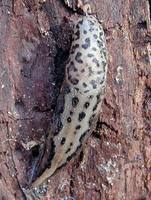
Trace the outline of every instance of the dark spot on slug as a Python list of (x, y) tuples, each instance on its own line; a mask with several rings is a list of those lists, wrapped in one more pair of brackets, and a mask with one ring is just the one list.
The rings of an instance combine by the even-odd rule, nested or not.
[(95, 58), (93, 58), (92, 61), (93, 62), (97, 65), (97, 67), (101, 66), (99, 65), (99, 61)]
[(80, 114), (79, 112), (79, 116), (78, 120), (81, 121), (85, 118), (86, 115), (85, 112), (81, 112)]
[(101, 71), (97, 71), (97, 75), (98, 74), (104, 73)]
[(103, 43), (99, 40), (97, 40), (97, 45), (99, 48), (103, 47)]
[(97, 50), (94, 46), (92, 49), (93, 51), (97, 51)]
[(78, 79), (74, 78), (70, 80), (73, 85), (77, 85), (79, 81)]
[(82, 58), (81, 60), (82, 53), (81, 52), (77, 52), (76, 57), (75, 55), (75, 60), (79, 63), (83, 63)]
[(100, 100), (101, 93), (100, 93), (96, 95), (97, 101), (98, 103)]
[(90, 26), (94, 26), (95, 25), (93, 21), (89, 20), (88, 21), (90, 25)]
[(93, 108), (93, 112), (97, 109), (98, 103), (96, 103), (96, 104)]
[(90, 83), (92, 85), (93, 89), (96, 89), (97, 87), (97, 82), (95, 80), (91, 80)]
[(76, 107), (79, 102), (79, 99), (77, 97), (73, 97), (72, 100), (72, 106), (75, 107)]
[(101, 32), (99, 33), (99, 37), (102, 41), (103, 32)]
[(74, 144), (71, 142), (70, 145), (71, 146)]
[(82, 73), (85, 72), (85, 69), (82, 69), (81, 71)]
[(102, 61), (102, 64), (105, 70), (105, 67), (107, 63), (104, 61)]
[(89, 73), (88, 76), (91, 76), (93, 73), (92, 67), (87, 68), (89, 69)]
[[(68, 163), (76, 153), (77, 152), (74, 153), (68, 157), (67, 157), (66, 161), (67, 160)], [(62, 167), (62, 166), (61, 165), (61, 167)]]
[(87, 84), (85, 82), (82, 84), (85, 89), (87, 86)]
[(94, 57), (94, 55), (89, 53), (89, 54), (86, 55), (91, 58), (92, 57)]
[(87, 31), (85, 30), (82, 32), (85, 34), (87, 34)]
[(71, 117), (68, 117), (67, 120), (68, 123), (71, 123), (72, 119), (71, 121)]
[(79, 44), (76, 44), (72, 46), (71, 50), (71, 54), (73, 54), (78, 47), (79, 49)]
[(75, 34), (76, 38), (74, 39), (76, 40), (80, 39), (80, 31), (78, 29), (77, 32)]
[(63, 92), (65, 94), (67, 94), (71, 92), (70, 87), (67, 83), (65, 85), (64, 83)]
[(79, 150), (82, 145), (83, 144), (79, 144), (75, 152), (73, 153), (68, 157), (67, 158), (66, 160), (69, 161), (73, 158), (71, 157), (74, 157), (75, 156), (77, 151), (78, 151), (78, 148)]
[(94, 27), (90, 27), (89, 31), (92, 32), (96, 29), (92, 28)]
[(91, 95), (90, 94), (89, 99), (91, 99), (95, 96)]
[(79, 73), (76, 73), (76, 77), (80, 78), (79, 77)]
[(102, 53), (103, 53), (105, 59), (107, 59), (107, 54), (104, 50)]
[(103, 75), (101, 82), (100, 80), (100, 85), (104, 83), (104, 77)]
[(77, 23), (79, 23), (81, 26), (83, 23), (83, 19)]
[(85, 90), (84, 93), (87, 93), (91, 90)]
[(87, 109), (89, 107), (90, 103), (89, 102), (85, 102), (84, 107)]
[(90, 47), (90, 38), (87, 38), (86, 37), (85, 42), (82, 46), (82, 48), (86, 49)]
[(69, 151), (70, 153), (71, 148), (68, 148), (66, 152), (65, 151), (66, 155)]
[(79, 91), (79, 88), (77, 87), (74, 88), (76, 89), (74, 90)]
[(96, 40), (98, 37), (95, 33), (93, 36)]
[(76, 126), (76, 130), (80, 129), (81, 127), (82, 126), (78, 125)]
[(61, 141), (61, 145), (64, 145), (66, 140), (64, 137), (63, 137)]
[(73, 111), (70, 111), (70, 115), (73, 115)]
[(75, 156), (77, 151), (81, 148), (82, 144), (79, 144), (74, 152), (75, 153), (73, 153), (67, 157), (66, 162), (61, 165), (58, 169), (62, 168), (65, 164), (66, 166), (66, 163), (70, 161), (72, 158), (73, 157)]
[(66, 161), (67, 160), (68, 163), (72, 158), (72, 156), (73, 158), (75, 154), (76, 156), (76, 152), (74, 152), (74, 153), (67, 157)]
[(88, 129), (87, 131), (85, 131), (81, 136), (79, 140), (81, 144), (85, 136), (89, 131)]

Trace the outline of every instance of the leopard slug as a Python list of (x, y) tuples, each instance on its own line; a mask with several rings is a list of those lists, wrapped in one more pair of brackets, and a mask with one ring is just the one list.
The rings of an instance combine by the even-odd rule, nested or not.
[(51, 176), (61, 167), (68, 162), (82, 145), (85, 140), (92, 132), (99, 115), (102, 101), (104, 96), (106, 82), (107, 68), (107, 54), (106, 43), (103, 29), (101, 25), (95, 17), (88, 14), (81, 17), (75, 22), (69, 58), (66, 66), (65, 79), (61, 88), (60, 94), (58, 98), (56, 109), (54, 112), (52, 126), (46, 142), (46, 151), (42, 160), (43, 165), (48, 159), (48, 164), (46, 169), (41, 174), (31, 185), (31, 190), (38, 187)]

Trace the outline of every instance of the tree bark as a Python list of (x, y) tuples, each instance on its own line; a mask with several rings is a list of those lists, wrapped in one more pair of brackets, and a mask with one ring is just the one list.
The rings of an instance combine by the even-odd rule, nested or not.
[[(109, 63), (106, 93), (100, 114), (100, 118), (95, 132), (87, 141), (80, 155), (67, 164), (64, 168), (60, 169), (50, 180), (48, 191), (44, 199), (59, 200), (151, 200), (151, 145), (150, 141), (151, 133), (151, 56), (150, 43), (151, 39), (150, 18), (150, 8), (149, 1), (145, 0), (95, 0), (90, 2), (92, 9), (97, 16), (103, 23), (106, 35), (109, 55)], [(47, 131), (59, 91), (64, 75), (64, 63), (69, 53), (72, 26), (64, 20), (64, 17), (75, 19), (76, 13), (70, 9), (60, 0), (48, 0), (40, 4), (37, 0), (1, 0), (0, 3), (0, 167), (0, 200), (21, 200), (25, 198), (21, 188), (29, 184), (27, 179), (32, 171), (32, 167), (41, 150), (37, 148), (28, 149), (28, 145), (34, 142), (39, 143), (43, 141)]]

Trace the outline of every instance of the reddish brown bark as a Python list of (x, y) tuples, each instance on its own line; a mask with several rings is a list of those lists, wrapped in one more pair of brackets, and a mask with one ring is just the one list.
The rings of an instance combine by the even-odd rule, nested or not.
[[(151, 199), (151, 148), (150, 144), (151, 128), (151, 68), (150, 45), (151, 38), (149, 33), (150, 29), (150, 24), (149, 1), (143, 0), (119, 0), (115, 1), (105, 0), (96, 0), (91, 4), (94, 11), (97, 12), (98, 18), (103, 21), (106, 33), (109, 55), (109, 65), (106, 96), (102, 106), (102, 110), (96, 131), (84, 146), (82, 153), (65, 167), (51, 177), (49, 189), (47, 195), (44, 199), (57, 200), (61, 199), (90, 200), (147, 200)], [(32, 168), (31, 158), (38, 155), (37, 149), (33, 151), (25, 150), (25, 145), (32, 140), (41, 142), (46, 133), (58, 93), (63, 77), (63, 64), (68, 54), (70, 45), (71, 29), (68, 23), (62, 21), (64, 16), (74, 18), (75, 14), (64, 5), (61, 0), (48, 0), (44, 5), (38, 4), (38, 0), (20, 0), (12, 1), (2, 0), (0, 3), (0, 167), (0, 199), (5, 200), (19, 200), (24, 199), (20, 186), (27, 185), (27, 169)]]

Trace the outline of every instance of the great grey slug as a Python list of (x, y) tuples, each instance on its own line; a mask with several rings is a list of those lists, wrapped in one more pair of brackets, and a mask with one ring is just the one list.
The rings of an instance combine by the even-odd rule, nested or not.
[[(52, 126), (46, 142), (46, 151), (42, 160), (42, 164), (47, 160), (49, 160), (47, 167), (43, 172), (32, 184), (30, 189), (28, 193), (30, 194), (34, 188), (37, 188), (45, 181), (51, 176), (53, 175), (56, 170), (68, 162), (82, 145), (84, 140), (90, 135), (93, 129), (94, 125), (98, 118), (100, 112), (102, 100), (104, 96), (106, 82), (107, 68), (107, 55), (106, 42), (103, 29), (101, 25), (95, 17), (88, 14), (81, 17), (75, 22), (70, 53), (68, 61), (66, 65), (65, 79), (62, 86), (55, 111), (54, 112)], [(35, 199), (30, 197), (29, 199)]]

